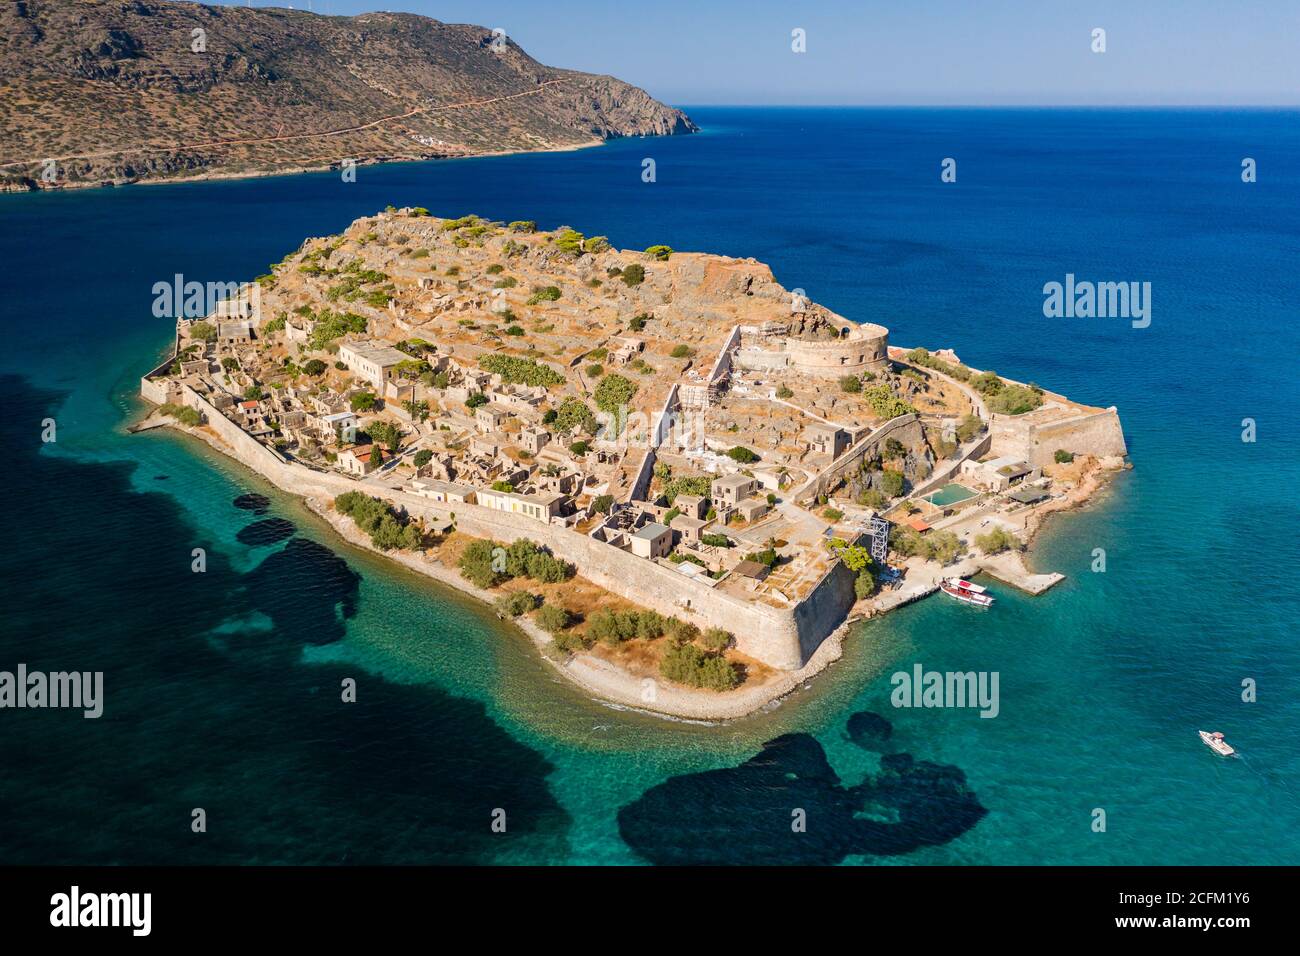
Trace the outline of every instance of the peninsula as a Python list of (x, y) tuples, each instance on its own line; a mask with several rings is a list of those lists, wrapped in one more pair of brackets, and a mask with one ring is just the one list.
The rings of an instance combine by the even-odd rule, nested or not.
[(0, 190), (42, 189), (200, 178), (224, 178), (342, 167), (361, 163), (572, 149), (613, 138), (695, 132), (691, 119), (619, 79), (541, 65), (514, 43), (504, 29), (444, 23), (414, 14), (375, 12), (352, 17), (324, 16), (301, 10), (146, 0), (71, 0), (55, 3), (15, 0), (0, 6), (0, 123), (8, 134), (0, 151)]
[(932, 593), (942, 578), (985, 571), (1036, 594), (1060, 577), (1028, 573), (1020, 555), (1045, 514), (1083, 502), (1127, 453), (1116, 408), (1088, 407), (1035, 385), (969, 367), (951, 351), (892, 347), (888, 328), (851, 321), (781, 286), (762, 262), (654, 247), (632, 252), (567, 226), (541, 232), (532, 221), (492, 222), (473, 215), (443, 220), (420, 208), (389, 209), (329, 237), (312, 238), (261, 277), (177, 324), (175, 349), (140, 382), (143, 396), (158, 407), (139, 427), (181, 426), (314, 506), (346, 537), (486, 600), (525, 629), (562, 672), (601, 698), (656, 712), (701, 719), (740, 717), (791, 691), (838, 656), (846, 625)]

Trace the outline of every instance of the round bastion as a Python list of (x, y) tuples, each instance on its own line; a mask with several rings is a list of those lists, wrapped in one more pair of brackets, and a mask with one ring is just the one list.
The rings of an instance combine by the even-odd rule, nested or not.
[(882, 370), (886, 366), (888, 354), (888, 328), (870, 323), (843, 327), (840, 337), (818, 340), (791, 338), (785, 340), (784, 349), (791, 369), (813, 376), (831, 378)]

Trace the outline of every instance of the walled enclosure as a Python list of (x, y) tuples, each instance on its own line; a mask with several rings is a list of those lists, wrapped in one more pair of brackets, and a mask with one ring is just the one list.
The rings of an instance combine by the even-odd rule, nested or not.
[[(361, 491), (384, 499), (417, 518), (452, 519), (458, 529), (472, 536), (509, 542), (525, 537), (544, 545), (577, 567), (579, 573), (601, 587), (643, 607), (689, 620), (701, 627), (718, 626), (735, 635), (737, 650), (779, 670), (795, 670), (802, 666), (821, 641), (843, 621), (853, 603), (852, 575), (836, 563), (805, 600), (792, 608), (777, 608), (729, 595), (668, 568), (640, 558), (572, 530), (471, 504), (435, 505), (420, 497), (381, 487), (366, 486), (339, 474), (319, 472), (288, 462), (226, 418), (188, 385), (180, 386), (180, 401), (202, 412), (207, 424), (228, 447), (230, 455), (286, 492), (326, 499), (348, 491)], [(142, 394), (157, 390), (156, 384), (142, 380)]]
[(878, 372), (885, 368), (888, 358), (888, 329), (878, 325), (866, 323), (851, 328), (847, 335), (829, 340), (790, 338), (781, 339), (779, 346), (771, 348), (754, 345), (737, 349), (736, 364), (743, 368), (765, 371), (785, 369), (818, 378), (837, 379), (846, 375), (860, 375), (869, 371)]
[(1073, 417), (1045, 423), (1034, 423), (1015, 416), (996, 414), (991, 416), (990, 427), (993, 452), (998, 455), (1013, 455), (1036, 467), (1051, 464), (1058, 449), (1078, 455), (1091, 455), (1099, 457), (1122, 457), (1128, 455), (1117, 410), (1113, 405), (1106, 409), (1082, 413)]

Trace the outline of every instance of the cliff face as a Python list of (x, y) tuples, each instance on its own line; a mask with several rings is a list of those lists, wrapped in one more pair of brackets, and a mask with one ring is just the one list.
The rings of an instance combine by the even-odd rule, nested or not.
[(324, 17), (303, 11), (136, 0), (11, 0), (0, 6), (0, 120), (6, 133), (0, 157), (0, 179), (41, 182), (50, 158), (58, 181), (73, 183), (205, 173), (238, 174), (339, 163), (345, 159), (408, 159), (571, 147), (614, 137), (694, 132), (691, 119), (616, 78), (547, 67), (486, 27), (443, 23), (413, 14), (372, 13), (353, 17)]

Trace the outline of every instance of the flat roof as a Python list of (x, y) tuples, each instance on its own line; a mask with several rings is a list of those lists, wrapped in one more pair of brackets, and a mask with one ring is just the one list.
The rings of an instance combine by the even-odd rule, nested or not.
[(1007, 497), (1022, 503), (1033, 503), (1044, 499), (1050, 497), (1050, 492), (1045, 489), (1036, 487), (1022, 488), (1008, 494)]
[(766, 566), (758, 562), (749, 560), (744, 560), (735, 566), (734, 571), (739, 574), (747, 577), (756, 578), (760, 577), (769, 570)]
[(390, 346), (377, 343), (346, 343), (340, 346), (340, 350), (347, 349), (359, 357), (371, 360), (380, 365), (394, 365), (412, 359), (410, 356)]
[(712, 483), (713, 486), (733, 487), (738, 487), (744, 484), (757, 481), (755, 479), (738, 473), (734, 473), (715, 479)]
[(656, 522), (652, 522), (645, 525), (633, 533), (632, 537), (647, 540), (654, 540), (665, 534), (670, 533), (670, 529), (664, 525)]
[(694, 518), (684, 514), (680, 514), (672, 518), (671, 527), (700, 528), (708, 524), (708, 520)]

